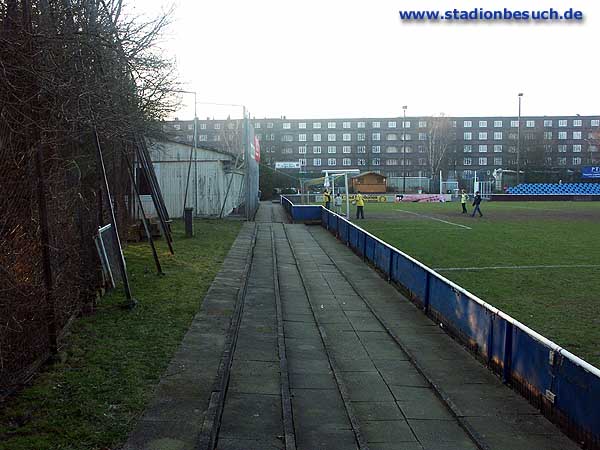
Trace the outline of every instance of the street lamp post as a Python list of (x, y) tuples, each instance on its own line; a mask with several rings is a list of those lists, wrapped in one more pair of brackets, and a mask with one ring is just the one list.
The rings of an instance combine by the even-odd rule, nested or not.
[(403, 195), (406, 191), (406, 156), (405, 133), (406, 111), (407, 107), (405, 104), (403, 107), (402, 105), (403, 113), (402, 131), (403, 151)]
[(521, 125), (521, 100), (523, 96), (523, 93), (519, 93), (518, 96), (518, 123), (517, 146), (517, 163), (516, 184), (519, 185), (520, 169), (520, 145), (521, 141), (520, 137)]

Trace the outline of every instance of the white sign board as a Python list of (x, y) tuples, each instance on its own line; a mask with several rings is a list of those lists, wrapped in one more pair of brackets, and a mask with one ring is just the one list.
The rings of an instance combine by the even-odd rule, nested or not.
[(275, 168), (278, 169), (299, 169), (302, 167), (301, 166), (300, 162), (297, 162), (287, 161), (285, 162), (275, 162)]

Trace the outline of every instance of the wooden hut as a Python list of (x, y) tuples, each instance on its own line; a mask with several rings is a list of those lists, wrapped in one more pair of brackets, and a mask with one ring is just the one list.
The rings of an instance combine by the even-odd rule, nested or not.
[(387, 183), (387, 177), (378, 173), (372, 171), (368, 171), (356, 176), (351, 179), (352, 187), (354, 192), (360, 191), (362, 193), (386, 193)]

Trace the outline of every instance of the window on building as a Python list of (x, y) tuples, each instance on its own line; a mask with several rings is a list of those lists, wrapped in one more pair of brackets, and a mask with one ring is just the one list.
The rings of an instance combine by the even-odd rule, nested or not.
[(358, 133), (357, 136), (357, 140), (360, 141), (364, 141), (366, 140), (366, 136), (365, 133)]
[(468, 179), (472, 178), (473, 176), (473, 170), (463, 170), (463, 178)]
[(592, 127), (596, 127), (600, 126), (600, 120), (598, 119), (592, 119), (590, 123), (590, 124)]
[(267, 124), (267, 128), (270, 129), (272, 129), (274, 126), (273, 122), (268, 122)]
[(373, 158), (372, 161), (372, 165), (380, 165), (381, 160), (379, 159), (381, 158)]
[(321, 159), (319, 158), (314, 158), (313, 161), (313, 166), (321, 166)]
[(557, 164), (560, 165), (566, 165), (566, 157), (558, 157), (557, 160)]
[(398, 153), (398, 148), (393, 146), (390, 146), (386, 147), (386, 153)]
[(396, 121), (388, 121), (388, 128), (393, 129), (395, 129), (397, 125)]
[(291, 154), (293, 153), (293, 149), (289, 147), (287, 147), (282, 149), (282, 154)]
[(413, 150), (411, 146), (403, 146), (402, 151), (402, 153), (412, 153)]
[(336, 158), (328, 158), (328, 166), (335, 166), (336, 164)]
[(375, 132), (373, 133), (372, 134), (372, 140), (374, 141), (378, 141), (380, 140), (380, 136), (381, 136), (379, 132)]
[(544, 134), (544, 140), (552, 140), (553, 136), (553, 135), (552, 131), (545, 131)]
[(558, 147), (558, 152), (563, 153), (565, 153), (567, 150), (567, 145), (563, 144), (559, 144)]
[(468, 157), (465, 157), (463, 161), (463, 165), (468, 166), (472, 165), (472, 158)]
[(342, 149), (344, 154), (348, 154), (351, 153), (351, 146), (346, 146), (348, 145), (342, 147)]
[(573, 132), (573, 139), (578, 139), (576, 140), (582, 139), (582, 132), (580, 131), (577, 131)]
[(313, 134), (313, 140), (314, 142), (318, 142), (321, 141), (321, 134)]
[(548, 119), (545, 119), (544, 122), (544, 127), (552, 127), (552, 120)]
[(343, 128), (346, 129), (350, 129), (351, 127), (351, 122), (346, 122), (348, 121), (344, 122), (343, 123)]
[(580, 157), (573, 157), (572, 160), (572, 164), (575, 165), (581, 165), (582, 162), (582, 158)]
[(386, 161), (386, 165), (398, 165), (398, 160), (396, 159), (387, 159)]
[(321, 123), (319, 122), (313, 122), (312, 127), (314, 129), (321, 129)]
[(581, 152), (582, 150), (582, 145), (580, 144), (574, 144), (573, 147), (573, 152)]
[(282, 142), (293, 142), (293, 135), (288, 134), (284, 134), (283, 136), (282, 134)]
[(328, 122), (328, 129), (335, 129), (336, 127), (336, 122)]
[(351, 138), (351, 133), (344, 133), (343, 136), (343, 141), (349, 141), (353, 140)]
[(478, 139), (481, 140), (487, 140), (487, 134), (488, 136), (487, 132), (479, 132), (478, 135)]
[(360, 166), (365, 166), (366, 164), (366, 160), (364, 159), (358, 159), (357, 161), (357, 165)]
[(573, 127), (581, 127), (582, 125), (582, 120), (580, 119), (576, 119), (574, 120), (573, 121)]
[(216, 130), (220, 130), (221, 128), (221, 124), (219, 123), (215, 123), (214, 125), (214, 129)]
[(192, 123), (190, 124), (188, 124), (187, 127), (188, 131), (192, 131), (194, 128), (194, 124)]
[(192, 142), (194, 138), (194, 136), (192, 135), (187, 135), (186, 137), (188, 142)]
[(567, 139), (567, 132), (561, 131), (562, 132), (558, 132), (558, 138), (559, 140), (563, 140)]
[(351, 164), (351, 159), (349, 158), (343, 158), (343, 166), (350, 166)]
[(562, 119), (558, 121), (558, 126), (561, 127), (567, 127), (567, 122), (569, 122), (565, 119)]
[(357, 153), (366, 153), (366, 146), (362, 145), (363, 146), (357, 146)]
[(472, 133), (470, 132), (464, 132), (464, 134), (463, 139), (466, 140), (471, 140), (472, 138)]
[(417, 151), (420, 153), (425, 153), (425, 146), (423, 145), (418, 145), (417, 147)]
[(419, 158), (418, 161), (418, 165), (422, 165), (420, 166), (426, 165), (426, 159), (424, 158)]
[(519, 126), (519, 121), (517, 120), (511, 120), (510, 125), (510, 126), (514, 128), (518, 128)]
[(457, 122), (456, 120), (452, 120), (451, 122), (451, 126), (454, 128), (458, 127), (457, 126)]
[(409, 129), (411, 126), (411, 122), (409, 121), (405, 121), (404, 123), (404, 127), (405, 129)]
[(382, 148), (378, 145), (374, 145), (376, 146), (372, 146), (371, 149), (372, 153), (380, 153), (381, 149)]
[(472, 151), (472, 145), (468, 144), (465, 144), (463, 147), (463, 152), (466, 153), (471, 153)]
[(299, 146), (298, 149), (299, 154), (306, 154), (307, 152), (307, 147), (305, 146)]
[(478, 150), (481, 153), (486, 153), (488, 150), (488, 146), (486, 145), (479, 145)]
[(526, 123), (526, 127), (529, 128), (534, 128), (535, 126), (535, 121), (533, 120), (527, 120)]
[(298, 135), (298, 140), (301, 142), (306, 142), (307, 138), (307, 134), (303, 133), (302, 133)]
[(495, 120), (494, 123), (494, 127), (497, 128), (502, 128), (503, 124), (503, 121), (501, 120)]
[(283, 129), (291, 129), (291, 123), (287, 122), (284, 122), (283, 125)]
[(419, 128), (426, 128), (427, 126), (427, 122), (424, 120), (420, 120), (418, 124)]
[(298, 128), (301, 129), (305, 129), (307, 128), (307, 124), (304, 122), (299, 122), (298, 124)]
[(366, 125), (364, 121), (360, 121), (358, 122), (357, 123), (357, 128), (365, 128), (365, 124)]
[(200, 134), (202, 135), (199, 135), (199, 141), (204, 142), (208, 141), (208, 135), (204, 134)]
[(335, 142), (336, 140), (336, 135), (335, 133), (332, 133), (328, 134), (328, 141), (331, 142)]
[(552, 157), (550, 156), (546, 157), (545, 158), (545, 163), (547, 166), (551, 166), (552, 164)]
[(466, 128), (471, 128), (472, 126), (472, 121), (468, 120), (465, 120), (463, 123), (463, 127)]
[(487, 164), (487, 157), (479, 157), (479, 165), (482, 166), (486, 166)]
[(313, 146), (313, 154), (320, 154), (322, 150), (321, 146)]
[(418, 140), (423, 141), (427, 140), (427, 133), (419, 133), (418, 136)]
[(518, 136), (518, 133), (516, 132), (509, 132), (508, 137), (509, 140), (517, 140)]
[(403, 136), (405, 141), (409, 141), (413, 139), (412, 138), (411, 134), (407, 133), (404, 133)]
[(380, 128), (380, 122), (378, 121), (373, 121), (372, 124), (372, 128)]
[(479, 128), (487, 128), (487, 121), (483, 120), (480, 120), (479, 123)]
[[(256, 129), (260, 129), (261, 127), (261, 126), (260, 122), (258, 122), (254, 124), (254, 128)], [(200, 124), (200, 127), (203, 129), (207, 128), (206, 127), (206, 125), (204, 124)], [(204, 125), (204, 128), (202, 128), (202, 125)]]
[(495, 146), (494, 144), (493, 151), (496, 153), (501, 153), (503, 149), (503, 146), (500, 144), (496, 144)]
[(305, 166), (307, 165), (307, 161), (306, 158), (301, 158), (300, 157), (299, 162), (301, 166)]
[(498, 166), (502, 166), (502, 157), (494, 157), (494, 165)]
[(493, 136), (494, 138), (494, 140), (502, 140), (503, 138), (503, 133), (501, 132), (494, 132)]
[(337, 146), (328, 146), (328, 153), (333, 154), (331, 153), (335, 154), (337, 150), (336, 147)]
[(386, 140), (389, 141), (394, 141), (398, 140), (398, 135), (395, 133), (388, 133), (386, 136)]

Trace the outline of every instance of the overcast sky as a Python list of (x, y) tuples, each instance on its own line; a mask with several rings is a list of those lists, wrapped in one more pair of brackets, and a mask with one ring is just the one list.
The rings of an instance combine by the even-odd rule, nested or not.
[[(599, 78), (600, 2), (593, 0), (453, 0), (297, 0), (175, 0), (176, 13), (164, 46), (177, 60), (180, 77), (188, 89), (197, 91), (199, 101), (245, 104), (254, 117), (310, 118), (400, 116), (403, 104), (408, 106), (407, 115), (517, 115), (517, 93), (524, 92), (523, 115), (600, 114)], [(581, 23), (406, 23), (399, 20), (398, 9), (473, 9), (475, 6), (490, 9), (577, 9), (583, 11), (586, 19)], [(158, 0), (130, 0), (130, 11), (151, 15), (174, 2)], [(198, 117), (241, 116), (241, 108), (198, 105)], [(191, 119), (193, 115), (190, 99), (183, 99), (189, 104), (176, 114), (181, 119)]]

